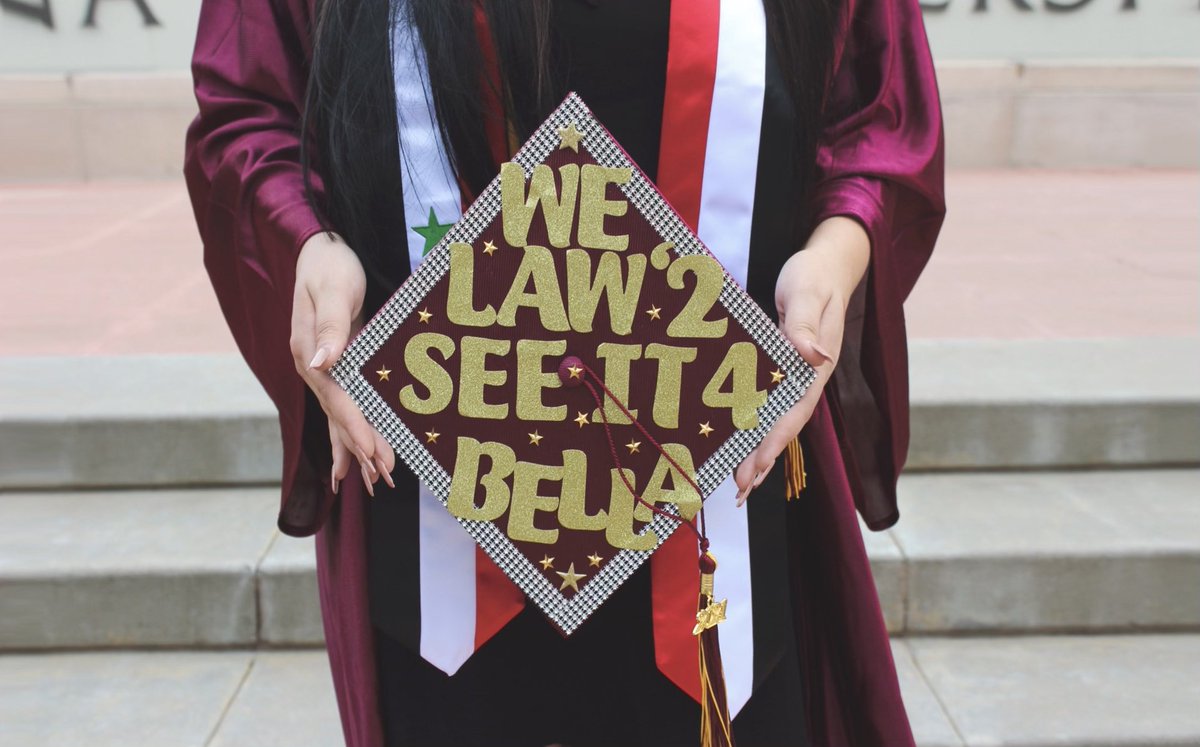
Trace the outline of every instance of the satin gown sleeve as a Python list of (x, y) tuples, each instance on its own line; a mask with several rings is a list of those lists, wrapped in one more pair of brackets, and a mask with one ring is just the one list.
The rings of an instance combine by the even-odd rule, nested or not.
[(815, 222), (837, 215), (854, 218), (864, 226), (872, 244), (868, 273), (849, 307), (843, 349), (829, 390), (836, 428), (859, 510), (870, 529), (882, 530), (897, 522), (896, 481), (906, 458), (909, 439), (909, 414), (906, 333), (902, 306), (931, 254), (945, 214), (943, 126), (934, 69), (917, 0), (850, 0), (835, 58), (834, 73), (827, 110), (830, 116), (818, 146)]
[(204, 250), (204, 262), (224, 315), (241, 352), (278, 409), (284, 452), (281, 528), (292, 535), (316, 532), (330, 499), (320, 476), (329, 470), (308, 456), (302, 442), (307, 432), (315, 446), (308, 451), (320, 458), (317, 435), (328, 440), (322, 413), (295, 370), (289, 348), (290, 318), (297, 255), (304, 242), (322, 227), (306, 198), (300, 162), (299, 122), (310, 55), (310, 6), (307, 0), (203, 0), (192, 67), (199, 113), (187, 132), (184, 172)]

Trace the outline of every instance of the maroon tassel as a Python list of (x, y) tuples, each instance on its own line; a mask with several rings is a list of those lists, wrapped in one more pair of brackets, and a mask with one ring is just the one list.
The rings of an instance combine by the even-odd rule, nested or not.
[(702, 689), (700, 743), (702, 747), (734, 747), (719, 643), (717, 625), (725, 619), (726, 600), (714, 602), (714, 576), (717, 565), (715, 558), (705, 548), (699, 558), (701, 582), (696, 623), (693, 632), (698, 638), (700, 680)]

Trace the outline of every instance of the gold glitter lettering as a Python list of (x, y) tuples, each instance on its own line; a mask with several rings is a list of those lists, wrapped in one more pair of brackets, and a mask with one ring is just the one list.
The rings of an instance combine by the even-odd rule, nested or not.
[[(640, 551), (651, 551), (656, 545), (658, 540), (653, 530), (647, 526), (640, 535), (634, 532), (633, 527), (635, 501), (617, 469), (611, 469), (611, 487), (608, 526), (606, 526), (605, 539), (612, 547)], [(634, 484), (635, 477), (631, 470), (623, 470), (630, 483)]]
[(585, 531), (597, 531), (604, 530), (608, 523), (607, 511), (601, 509), (590, 515), (586, 513), (586, 480), (587, 460), (583, 450), (563, 450), (563, 476), (561, 497), (558, 516), (560, 525), (566, 529)]
[[(459, 436), (457, 440), (457, 455), (446, 505), (451, 514), (462, 519), (476, 521), (494, 521), (504, 514), (510, 503), (510, 493), (505, 479), (514, 472), (517, 463), (514, 452), (510, 447), (498, 442), (480, 442), (472, 438)], [(481, 456), (487, 456), (491, 462), (490, 470), (478, 477)], [(475, 505), (476, 485), (482, 486), (484, 490), (484, 500), (482, 505)]]
[[(515, 327), (517, 308), (528, 307), (537, 309), (542, 328), (549, 331), (564, 332), (569, 330), (567, 319), (552, 255), (546, 247), (531, 245), (524, 247), (524, 255), (507, 295), (497, 315), (497, 321), (501, 326)], [(533, 285), (533, 292), (527, 290), (531, 280)]]
[(486, 368), (486, 359), (488, 355), (507, 356), (511, 347), (511, 341), (468, 336), (464, 336), (461, 341), (460, 378), (458, 404), (458, 413), (466, 417), (503, 420), (508, 416), (508, 403), (496, 404), (488, 404), (483, 396), (485, 388), (491, 386), (500, 386), (506, 383), (508, 376), (507, 370), (491, 370)]
[(683, 364), (695, 361), (697, 356), (697, 347), (683, 347), (654, 343), (646, 345), (645, 358), (658, 360), (658, 365), (653, 412), (653, 419), (658, 426), (666, 428), (677, 428), (679, 423), (680, 393)]
[(567, 412), (566, 404), (548, 407), (543, 404), (541, 390), (559, 388), (563, 385), (556, 371), (544, 372), (543, 359), (548, 356), (563, 356), (566, 351), (566, 340), (547, 341), (522, 339), (517, 341), (516, 348), (517, 363), (516, 382), (516, 415), (520, 420), (561, 421), (566, 420)]
[(610, 168), (588, 163), (581, 168), (580, 202), (578, 224), (578, 241), (583, 248), (623, 251), (627, 249), (630, 236), (623, 234), (614, 236), (604, 233), (604, 221), (607, 216), (619, 217), (625, 215), (629, 206), (627, 200), (608, 200), (606, 196), (608, 183), (623, 184), (628, 183), (631, 177), (631, 170), (627, 168)]
[(404, 363), (409, 374), (430, 392), (427, 397), (421, 397), (412, 383), (401, 388), (399, 396), (400, 404), (411, 412), (422, 415), (431, 415), (442, 411), (449, 405), (453, 397), (454, 388), (452, 379), (444, 367), (432, 358), (430, 351), (436, 349), (444, 362), (455, 352), (455, 345), (451, 337), (436, 333), (417, 333), (409, 340), (404, 350)]
[(563, 482), (564, 467), (550, 466), (521, 461), (516, 464), (513, 482), (512, 500), (507, 523), (506, 533), (512, 540), (553, 545), (558, 539), (558, 529), (540, 529), (535, 526), (535, 516), (538, 511), (552, 512), (559, 508), (559, 497), (545, 496), (538, 494), (539, 483), (543, 480)]
[[(642, 496), (645, 501), (651, 504), (668, 503), (676, 505), (681, 516), (686, 520), (691, 520), (701, 508), (702, 504), (701, 496), (679, 473), (666, 457), (660, 456)], [(693, 458), (689, 449), (681, 444), (665, 443), (662, 450), (694, 481), (696, 477)], [(644, 505), (637, 503), (634, 509), (633, 518), (638, 521), (650, 521), (653, 517), (652, 512)], [(665, 485), (669, 476), (672, 486), (669, 490)]]
[(674, 242), (667, 241), (659, 244), (650, 252), (650, 263), (653, 268), (660, 271), (666, 269), (670, 262), (669, 250), (674, 249)]
[[(733, 426), (743, 430), (756, 428), (759, 422), (758, 410), (767, 400), (766, 389), (756, 389), (758, 356), (753, 342), (735, 342), (702, 392), (702, 404), (712, 408), (730, 408)], [(731, 380), (730, 389), (727, 393), (722, 390), (727, 380)]]
[(453, 242), (449, 245), (450, 259), (449, 281), (446, 311), (447, 317), (453, 324), (470, 327), (486, 327), (495, 323), (496, 315), (494, 307), (489, 304), (482, 309), (474, 309), (474, 283), (473, 273), (474, 265), (474, 254), (471, 246), (461, 242)]
[(725, 336), (728, 324), (727, 317), (709, 321), (703, 319), (716, 304), (723, 286), (724, 272), (715, 259), (706, 255), (689, 255), (676, 258), (667, 269), (667, 279), (669, 286), (675, 289), (684, 289), (684, 273), (691, 272), (696, 276), (696, 284), (686, 305), (668, 325), (667, 334), (671, 337), (718, 338)]
[(565, 248), (569, 243), (580, 181), (580, 172), (578, 164), (567, 164), (559, 168), (562, 185), (560, 193), (553, 170), (546, 163), (535, 166), (526, 192), (525, 172), (519, 164), (508, 162), (501, 166), (501, 186), (502, 220), (505, 241), (513, 247), (526, 247), (531, 222), (539, 204), (545, 221), (549, 243), (557, 248)]
[[(603, 379), (605, 384), (617, 399), (623, 403), (629, 402), (630, 377), (630, 362), (642, 358), (642, 345), (613, 343), (604, 342), (597, 346), (596, 357), (605, 360)], [(610, 424), (631, 424), (630, 420), (617, 406), (611, 398), (604, 397), (605, 416)], [(592, 422), (603, 422), (599, 408), (595, 409), (591, 416)], [(636, 419), (638, 412), (635, 408), (629, 411)]]
[(601, 254), (594, 279), (592, 275), (591, 254), (584, 249), (570, 249), (566, 251), (567, 273), (567, 298), (571, 328), (578, 332), (591, 332), (595, 315), (602, 295), (607, 296), (610, 325), (614, 334), (627, 335), (631, 333), (646, 267), (646, 256), (639, 254), (630, 255), (628, 259), (629, 281), (624, 283), (620, 256), (612, 253)]

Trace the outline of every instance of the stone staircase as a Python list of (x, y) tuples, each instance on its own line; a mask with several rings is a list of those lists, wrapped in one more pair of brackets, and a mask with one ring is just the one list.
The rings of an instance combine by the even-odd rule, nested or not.
[[(911, 471), (902, 481), (902, 520), (889, 532), (865, 534), (912, 721), (921, 747), (948, 745), (1200, 745), (1200, 428), (1200, 341), (1192, 339), (921, 343), (912, 345), (913, 421)], [(0, 363), (0, 745), (334, 745), (340, 735), (322, 643), (311, 541), (281, 537), (274, 529), (278, 452), (273, 410), (239, 360), (219, 355), (94, 358), (7, 358)]]

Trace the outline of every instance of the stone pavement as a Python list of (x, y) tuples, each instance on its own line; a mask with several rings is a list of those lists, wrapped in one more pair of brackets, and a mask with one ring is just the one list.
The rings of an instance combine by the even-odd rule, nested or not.
[[(1004, 170), (948, 173), (949, 212), (942, 240), (906, 309), (913, 338), (1006, 339), (1199, 335), (1200, 172), (1184, 171), (1053, 172)], [(0, 355), (78, 355), (150, 353), (210, 353), (235, 351), (202, 268), (200, 248), (184, 187), (174, 182), (0, 185), (0, 267), (0, 293), (6, 311), (0, 318)]]
[[(985, 638), (914, 638), (893, 640), (893, 650), (905, 702), (919, 747), (994, 747), (1192, 745), (1200, 744), (1200, 712), (1196, 708), (1195, 672), (1200, 669), (1200, 635)], [(42, 655), (9, 654), (0, 659), (0, 747), (128, 747), (333, 747), (341, 738), (324, 652), (231, 651), (227, 652), (97, 652)]]

